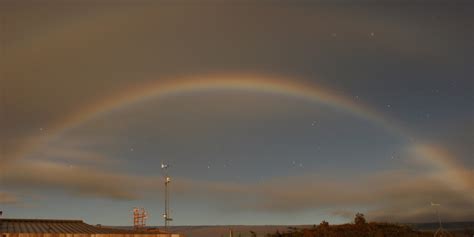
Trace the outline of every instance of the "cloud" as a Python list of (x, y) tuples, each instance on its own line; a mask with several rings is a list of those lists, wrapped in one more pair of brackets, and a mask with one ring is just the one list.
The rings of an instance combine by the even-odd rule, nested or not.
[(335, 216), (341, 217), (345, 219), (349, 219), (354, 218), (354, 217), (356, 213), (357, 212), (341, 209), (336, 209), (338, 210), (334, 210), (329, 213), (330, 215)]
[(135, 176), (102, 170), (92, 167), (85, 166), (69, 165), (48, 161), (26, 161), (22, 162), (17, 162), (3, 165), (0, 177), (3, 186), (18, 189), (31, 189), (42, 190), (46, 189), (61, 190), (74, 194), (85, 196), (91, 196), (122, 200), (131, 200), (139, 198), (137, 187), (140, 180)]
[[(394, 205), (395, 206), (388, 206), (383, 208), (371, 210), (366, 214), (370, 220), (384, 221), (389, 222), (433, 222), (437, 221), (436, 211), (433, 207), (426, 205), (419, 205), (419, 207)], [(455, 202), (447, 200), (440, 209), (440, 214), (443, 221), (467, 221), (474, 220), (474, 208), (472, 207), (473, 203), (465, 203), (458, 207)]]
[(109, 165), (117, 163), (117, 160), (111, 159), (107, 156), (101, 153), (87, 148), (80, 145), (72, 145), (64, 144), (64, 141), (61, 141), (61, 144), (56, 144), (53, 146), (47, 146), (42, 149), (39, 149), (34, 155), (46, 160), (53, 161), (57, 161), (72, 162), (81, 164), (100, 165)]
[(451, 187), (445, 183), (440, 182), (436, 174), (418, 174), (401, 171), (396, 171), (361, 176), (350, 180), (326, 177), (320, 177), (312, 175), (286, 178), (279, 178), (263, 184), (250, 185), (231, 183), (209, 182), (177, 180), (174, 189), (178, 188), (181, 195), (189, 195), (196, 199), (202, 199), (213, 200), (217, 208), (227, 211), (261, 212), (282, 214), (303, 212), (309, 210), (332, 210), (329, 214), (352, 219), (353, 213), (366, 211), (369, 220), (395, 221), (403, 222), (420, 221), (432, 221), (434, 217), (434, 209), (430, 206), (431, 202), (442, 203), (443, 219), (454, 221), (474, 219), (474, 202), (468, 194)]
[(439, 146), (434, 145), (430, 144), (418, 144), (413, 147), (413, 152), (417, 159), (422, 159), (424, 165), (431, 164), (432, 168), (437, 172), (437, 177), (439, 182), (443, 182), (452, 187), (466, 192), (470, 194), (472, 200), (474, 200), (474, 169), (465, 167), (454, 155), (447, 150)]
[(0, 204), (15, 204), (19, 202), (18, 197), (15, 195), (11, 193), (5, 192), (1, 192), (0, 190)]
[[(430, 205), (431, 202), (441, 203), (443, 219), (452, 221), (474, 219), (474, 203), (469, 194), (440, 181), (436, 173), (415, 173), (404, 171), (391, 171), (371, 174), (365, 174), (349, 179), (331, 176), (303, 175), (296, 177), (281, 177), (254, 184), (198, 180), (176, 177), (173, 181), (173, 195), (180, 201), (193, 201), (197, 206), (201, 202), (211, 202), (216, 210), (237, 212), (287, 214), (304, 212), (310, 210), (329, 210), (329, 215), (340, 216), (351, 219), (352, 213), (365, 212), (369, 220), (397, 221), (401, 222), (422, 221), (431, 221), (434, 217), (433, 209)], [(156, 196), (156, 192), (162, 192), (161, 177), (132, 175), (88, 166), (72, 166), (50, 161), (26, 161), (5, 165), (1, 174), (2, 185), (8, 188), (34, 190), (57, 190), (85, 197), (98, 197), (116, 200), (132, 200), (145, 198), (149, 195)], [(7, 194), (1, 194), (0, 199), (4, 202), (15, 202), (17, 197)]]

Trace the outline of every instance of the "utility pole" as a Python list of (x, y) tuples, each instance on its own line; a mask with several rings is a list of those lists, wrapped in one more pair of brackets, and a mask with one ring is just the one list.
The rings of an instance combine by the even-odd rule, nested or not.
[(171, 180), (171, 179), (168, 175), (168, 171), (169, 165), (164, 163), (162, 163), (161, 166), (162, 169), (164, 174), (165, 194), (165, 211), (163, 215), (165, 226), (165, 230), (168, 228), (169, 224), (169, 222), (173, 220), (170, 215), (170, 211), (169, 204), (170, 200), (169, 191), (169, 187)]

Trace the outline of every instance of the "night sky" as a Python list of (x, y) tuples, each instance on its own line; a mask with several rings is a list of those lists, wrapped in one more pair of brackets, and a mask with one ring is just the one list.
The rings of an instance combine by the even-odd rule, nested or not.
[(91, 224), (132, 225), (132, 207), (145, 207), (150, 215), (148, 225), (161, 225), (164, 206), (161, 162), (170, 163), (172, 225), (257, 224), (316, 224), (324, 220), (334, 223), (350, 222), (356, 212), (363, 212), (369, 220), (400, 222), (437, 221), (432, 203), (438, 203), (444, 221), (474, 221), (474, 3), (470, 1), (209, 1), (7, 1), (0, 2), (1, 25), (0, 124), (0, 207), (5, 217), (16, 218), (82, 219)]

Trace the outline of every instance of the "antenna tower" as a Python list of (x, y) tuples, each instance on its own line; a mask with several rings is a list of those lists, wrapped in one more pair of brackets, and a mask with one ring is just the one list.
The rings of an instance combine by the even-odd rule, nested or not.
[(143, 208), (135, 208), (133, 209), (134, 225), (134, 229), (140, 229), (145, 227), (146, 225), (146, 221), (148, 217), (147, 211)]
[(165, 229), (167, 229), (169, 225), (169, 222), (173, 220), (170, 215), (170, 211), (169, 204), (170, 202), (169, 187), (171, 180), (171, 179), (168, 174), (168, 170), (169, 166), (168, 164), (162, 163), (161, 166), (164, 175), (165, 195), (165, 211), (163, 215), (165, 225)]
[(431, 206), (436, 208), (436, 212), (438, 219), (439, 227), (436, 232), (435, 231), (434, 237), (453, 237), (453, 235), (444, 229), (442, 225), (439, 209), (441, 205), (442, 204), (437, 204), (432, 202), (431, 205)]

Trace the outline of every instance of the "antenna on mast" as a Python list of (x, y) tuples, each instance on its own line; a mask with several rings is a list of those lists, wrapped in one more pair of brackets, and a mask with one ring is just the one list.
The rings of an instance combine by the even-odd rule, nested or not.
[(169, 222), (173, 220), (170, 215), (170, 210), (169, 205), (170, 199), (168, 187), (169, 187), (171, 180), (172, 179), (168, 176), (168, 172), (169, 164), (163, 163), (161, 164), (161, 168), (163, 171), (164, 176), (165, 192), (165, 211), (163, 215), (165, 225), (165, 229), (167, 229), (169, 225)]

